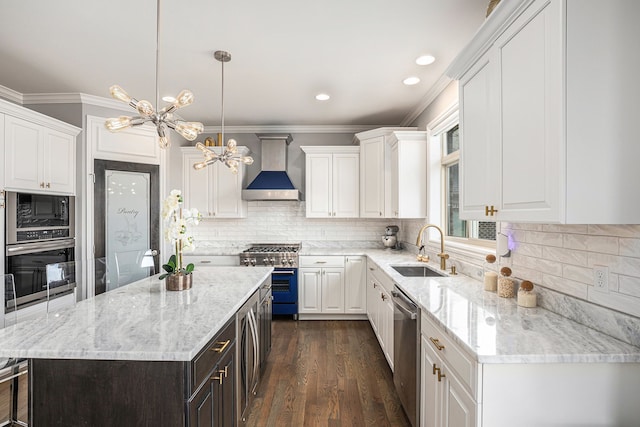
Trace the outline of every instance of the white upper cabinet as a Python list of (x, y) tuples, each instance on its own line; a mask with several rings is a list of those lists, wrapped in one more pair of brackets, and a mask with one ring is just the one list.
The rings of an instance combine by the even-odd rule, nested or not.
[(427, 133), (418, 131), (395, 131), (390, 135), (389, 140), (391, 147), (391, 183), (390, 188), (391, 206), (390, 218), (427, 218)]
[(418, 131), (414, 128), (382, 128), (359, 133), (355, 135), (360, 144), (360, 216), (374, 218), (424, 218), (428, 215), (426, 210), (427, 141), (426, 132)]
[(632, 196), (636, 182), (640, 181), (640, 170), (635, 164), (640, 156), (640, 148), (633, 133), (625, 130), (637, 117), (635, 101), (640, 95), (640, 82), (632, 73), (640, 64), (640, 53), (635, 45), (640, 38), (640, 28), (633, 20), (640, 15), (640, 3), (621, 0), (605, 2), (590, 0), (522, 0), (501, 3), (447, 72), (460, 81), (462, 201), (461, 215), (464, 219), (499, 220), (517, 222), (623, 224), (640, 223), (640, 199)]
[(75, 194), (76, 146), (76, 135), (80, 132), (78, 128), (29, 110), (2, 102), (0, 106), (0, 112), (6, 109), (4, 132), (2, 136), (4, 143), (5, 172), (4, 181), (5, 189), (20, 191), (71, 194)]
[(359, 175), (360, 147), (354, 146), (302, 146), (301, 148), (306, 154), (305, 167), (306, 183), (306, 217), (337, 217), (346, 218), (359, 216)]
[[(186, 208), (196, 208), (204, 217), (221, 218), (242, 218), (247, 216), (247, 202), (241, 199), (244, 172), (244, 164), (239, 165), (237, 174), (232, 173), (224, 164), (217, 162), (203, 170), (195, 170), (192, 165), (203, 160), (202, 153), (194, 147), (182, 147), (183, 163), (183, 186), (185, 197)], [(239, 146), (237, 151), (244, 155), (248, 154), (248, 148)], [(221, 147), (210, 147), (216, 151)]]

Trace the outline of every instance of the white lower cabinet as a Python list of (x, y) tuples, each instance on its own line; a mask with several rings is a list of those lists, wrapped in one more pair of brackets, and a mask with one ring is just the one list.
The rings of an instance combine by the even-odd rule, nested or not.
[(378, 340), (382, 350), (392, 370), (394, 366), (394, 352), (393, 348), (394, 336), (394, 328), (393, 324), (394, 310), (391, 294), (393, 287), (393, 283), (373, 262), (367, 262), (367, 289), (366, 293), (367, 305), (367, 315)]
[(309, 257), (301, 256), (299, 262), (299, 307), (298, 309), (300, 314), (324, 314), (333, 313), (337, 314), (344, 313), (345, 291), (345, 277), (344, 256)]
[(366, 313), (367, 302), (366, 281), (366, 256), (347, 256), (345, 259), (345, 313), (363, 314)]
[(449, 335), (423, 312), (421, 319), (421, 427), (535, 427), (596, 425), (601, 426), (637, 426), (638, 422), (637, 387), (640, 382), (640, 370), (636, 363), (477, 363), (476, 358), (451, 339)]

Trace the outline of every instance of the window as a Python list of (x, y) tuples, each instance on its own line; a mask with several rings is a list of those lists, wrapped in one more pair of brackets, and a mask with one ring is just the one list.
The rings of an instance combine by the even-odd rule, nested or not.
[(431, 174), (429, 178), (430, 182), (430, 206), (436, 206), (429, 211), (430, 218), (441, 218), (440, 224), (448, 242), (453, 243), (469, 244), (487, 247), (495, 246), (496, 232), (496, 222), (464, 220), (460, 218), (460, 148), (458, 115), (457, 106), (454, 106), (428, 126), (430, 133), (430, 145), (429, 149)]

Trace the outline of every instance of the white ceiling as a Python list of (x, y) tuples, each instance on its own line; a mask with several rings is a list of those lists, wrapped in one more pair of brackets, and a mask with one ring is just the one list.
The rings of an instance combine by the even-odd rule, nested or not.
[[(261, 125), (398, 125), (414, 116), (441, 78), (447, 66), (483, 23), (488, 0), (275, 0), (267, 1), (161, 0), (159, 74), (160, 96), (175, 95), (185, 87), (195, 93), (195, 103), (179, 112), (185, 118), (216, 126), (220, 121), (221, 64), (213, 58), (213, 50), (228, 50), (233, 60), (225, 65), (225, 124), (229, 126)], [(24, 94), (47, 93), (78, 93), (109, 97), (108, 88), (117, 83), (134, 97), (155, 102), (156, 0), (1, 0), (0, 5), (0, 85)], [(433, 65), (416, 66), (415, 58), (426, 52), (438, 58)], [(401, 80), (411, 75), (419, 76), (422, 82), (414, 86), (404, 86)], [(319, 92), (330, 93), (331, 100), (321, 103), (313, 98)]]

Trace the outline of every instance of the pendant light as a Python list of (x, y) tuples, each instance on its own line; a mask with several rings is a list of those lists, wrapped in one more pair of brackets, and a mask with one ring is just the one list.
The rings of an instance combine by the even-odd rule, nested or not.
[[(109, 90), (112, 97), (129, 105), (140, 114), (134, 117), (124, 116), (107, 119), (105, 126), (109, 131), (116, 132), (134, 126), (138, 126), (151, 121), (156, 127), (159, 138), (159, 144), (161, 148), (167, 148), (170, 144), (167, 128), (173, 129), (189, 141), (195, 140), (199, 134), (203, 132), (204, 128), (203, 124), (199, 122), (187, 122), (174, 113), (177, 109), (190, 105), (193, 101), (194, 97), (191, 91), (185, 89), (181, 91), (172, 103), (157, 111), (149, 101), (132, 98), (119, 85), (112, 85)], [(159, 103), (159, 88), (158, 79), (159, 57), (160, 17), (160, 0), (157, 0), (156, 45), (156, 67), (155, 71), (156, 87), (156, 107)]]
[[(238, 172), (238, 166), (240, 162), (249, 165), (253, 163), (253, 158), (249, 156), (243, 156), (237, 152), (237, 142), (233, 139), (229, 139), (226, 145), (221, 147), (221, 154), (218, 154), (200, 142), (196, 142), (196, 147), (202, 151), (204, 156), (204, 161), (195, 163), (193, 167), (197, 170), (203, 169), (208, 166), (218, 161), (226, 165), (234, 174)], [(215, 51), (214, 58), (221, 63), (222, 73), (221, 106), (221, 132), (220, 143), (224, 145), (224, 63), (231, 61), (231, 53), (224, 51)]]

